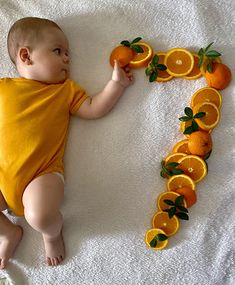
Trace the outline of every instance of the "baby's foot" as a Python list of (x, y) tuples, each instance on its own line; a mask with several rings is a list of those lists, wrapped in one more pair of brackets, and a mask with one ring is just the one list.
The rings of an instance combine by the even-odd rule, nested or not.
[(5, 236), (1, 237), (0, 242), (0, 269), (4, 269), (6, 267), (9, 260), (13, 255), (15, 250), (21, 239), (23, 234), (23, 231), (21, 227), (16, 225), (15, 225), (10, 232), (8, 232)]
[(44, 243), (46, 256), (46, 261), (47, 265), (51, 266), (55, 266), (61, 263), (63, 260), (65, 256), (65, 250), (63, 236), (61, 231), (60, 235), (57, 237), (52, 239), (47, 237), (43, 236)]

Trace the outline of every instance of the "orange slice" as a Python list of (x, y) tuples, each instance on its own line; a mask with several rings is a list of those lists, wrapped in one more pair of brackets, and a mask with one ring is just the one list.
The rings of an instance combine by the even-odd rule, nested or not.
[(120, 67), (124, 67), (124, 66), (128, 65), (132, 58), (133, 58), (134, 54), (133, 50), (129, 47), (124, 46), (120, 45), (120, 46), (115, 47), (112, 51), (110, 55), (110, 59), (109, 60), (112, 67), (114, 67), (114, 60), (117, 60), (119, 63)]
[(183, 196), (184, 196), (185, 202), (186, 200), (187, 208), (188, 208), (195, 204), (197, 202), (197, 198), (196, 191), (188, 187), (181, 187), (183, 188), (176, 189), (175, 192)]
[[(164, 71), (158, 70), (158, 75), (156, 81), (161, 82), (165, 82), (170, 80), (174, 77), (171, 75), (165, 70)], [(162, 52), (158, 52), (157, 55), (159, 58), (159, 59), (158, 63), (160, 64), (164, 64), (164, 60), (165, 60), (166, 53)]]
[(134, 56), (129, 63), (129, 67), (131, 68), (135, 68), (146, 67), (150, 61), (153, 55), (153, 51), (152, 47), (148, 44), (144, 42), (138, 42), (137, 44), (145, 51), (142, 53), (135, 53), (134, 51)]
[[(157, 206), (160, 211), (163, 211), (170, 208), (172, 206), (167, 205), (164, 201), (165, 200), (170, 200), (174, 202), (175, 202), (176, 198), (180, 196), (181, 196), (181, 195), (175, 192), (171, 191), (167, 191), (162, 193), (158, 196), (158, 197), (156, 202)], [(184, 200), (183, 206), (186, 207), (188, 206), (186, 204)]]
[(205, 161), (201, 158), (195, 155), (186, 155), (186, 156), (181, 158), (179, 161), (179, 165), (178, 167), (184, 171), (184, 175), (185, 174), (192, 178), (194, 181), (196, 183), (200, 181), (206, 176), (207, 172), (207, 167)]
[(196, 119), (196, 121), (201, 129), (204, 130), (208, 131), (216, 127), (219, 121), (220, 117), (220, 112), (218, 108), (214, 103), (207, 102), (203, 102), (194, 106), (193, 111), (194, 115), (195, 114), (199, 112), (205, 112), (206, 114), (204, 117)]
[(194, 58), (192, 54), (187, 50), (183, 48), (174, 48), (167, 52), (164, 62), (164, 63), (167, 67), (167, 72), (172, 75), (176, 77), (180, 77), (188, 75), (192, 70), (194, 65)]
[(177, 153), (173, 153), (167, 156), (164, 161), (165, 161), (165, 165), (166, 164), (174, 162), (178, 162), (179, 160), (180, 159), (184, 156), (186, 156), (186, 153), (175, 152)]
[(218, 90), (215, 89), (211, 87), (205, 87), (196, 91), (193, 95), (191, 101), (191, 107), (193, 108), (195, 105), (200, 104), (204, 102), (208, 102), (213, 103), (219, 108), (221, 107), (222, 101), (222, 97)]
[(153, 218), (152, 221), (153, 228), (156, 228), (161, 229), (165, 232), (167, 236), (171, 236), (175, 234), (178, 231), (179, 227), (179, 221), (177, 217), (175, 215), (171, 218), (169, 218), (169, 216), (167, 212), (160, 211), (156, 213)]
[(194, 190), (195, 188), (195, 182), (188, 176), (184, 174), (179, 174), (181, 175), (175, 175), (169, 178), (167, 182), (167, 187), (168, 191), (174, 191), (179, 188), (186, 187), (188, 187)]
[(194, 80), (202, 76), (202, 73), (200, 69), (198, 63), (199, 65), (199, 55), (198, 55), (194, 53), (192, 53), (192, 54), (194, 58), (194, 63), (192, 71), (187, 75), (183, 77), (186, 79), (189, 80)]
[[(150, 247), (155, 250), (160, 250), (166, 247), (168, 243), (168, 239), (164, 240), (165, 241), (160, 241), (158, 240), (158, 236), (159, 234), (167, 236), (166, 235), (166, 233), (161, 229), (160, 229), (154, 228), (156, 229), (151, 229), (146, 232), (145, 239), (145, 243), (146, 243), (148, 247)], [(154, 241), (157, 240), (157, 242)]]
[(190, 154), (190, 152), (188, 148), (188, 139), (183, 139), (185, 140), (182, 140), (176, 143), (173, 147), (172, 152), (175, 153), (180, 153), (178, 152), (183, 153)]
[[(205, 76), (207, 68), (207, 66), (209, 62), (208, 58), (206, 56), (201, 67), (200, 68), (202, 75)], [(214, 62), (222, 63), (221, 59), (220, 57), (216, 57), (213, 61)]]

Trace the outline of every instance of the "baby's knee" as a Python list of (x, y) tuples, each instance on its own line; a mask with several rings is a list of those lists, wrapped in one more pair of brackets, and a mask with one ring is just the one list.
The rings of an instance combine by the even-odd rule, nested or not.
[(28, 211), (26, 208), (24, 213), (26, 219), (29, 224), (35, 228), (42, 229), (46, 228), (46, 227), (52, 223), (55, 216), (54, 213), (50, 212), (50, 213), (43, 211), (37, 211), (30, 209)]

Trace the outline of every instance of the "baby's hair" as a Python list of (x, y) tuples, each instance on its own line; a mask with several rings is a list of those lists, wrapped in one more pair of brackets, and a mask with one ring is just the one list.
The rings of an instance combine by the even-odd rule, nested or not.
[(43, 31), (50, 27), (61, 29), (56, 23), (48, 19), (43, 18), (31, 17), (26, 17), (21, 19), (20, 19), (13, 24), (9, 31), (7, 39), (7, 43), (8, 51), (11, 61), (15, 64), (16, 64), (16, 60), (18, 49), (22, 46), (26, 46), (31, 49), (33, 44), (40, 39), (41, 33)]

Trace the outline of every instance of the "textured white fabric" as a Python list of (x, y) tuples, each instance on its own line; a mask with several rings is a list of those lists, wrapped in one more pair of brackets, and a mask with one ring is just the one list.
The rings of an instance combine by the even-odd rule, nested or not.
[[(194, 81), (175, 79), (165, 84), (155, 83), (149, 84), (143, 69), (134, 71), (135, 84), (127, 90), (111, 113), (101, 120), (87, 121), (72, 118), (65, 159), (66, 168), (65, 199), (63, 206), (64, 222), (64, 232), (67, 256), (63, 264), (55, 268), (49, 268), (44, 265), (44, 252), (40, 235), (31, 229), (23, 219), (12, 218), (24, 227), (24, 236), (8, 269), (0, 272), (0, 278), (6, 277), (14, 284), (72, 284), (159, 285), (199, 285), (232, 285), (235, 281), (234, 257), (235, 243), (234, 211), (235, 197), (235, 177), (234, 173), (235, 159), (235, 130), (234, 126), (235, 94), (234, 80), (222, 93), (223, 99), (220, 124), (212, 133), (214, 145), (213, 152), (209, 160), (209, 175), (197, 185), (198, 201), (189, 211), (189, 222), (182, 222), (179, 232), (169, 240), (169, 247), (164, 251), (156, 252), (147, 248), (144, 241), (145, 231), (151, 227), (151, 219), (156, 210), (155, 201), (158, 194), (166, 189), (166, 181), (159, 176), (160, 162), (171, 150), (172, 146), (183, 137), (179, 129), (179, 120), (193, 93), (198, 89), (206, 85), (204, 78)], [(150, 43), (156, 52), (169, 50), (174, 47), (184, 47), (195, 51), (215, 40), (214, 48), (223, 53), (223, 59), (235, 75), (235, 42), (234, 31), (235, 9), (233, 0), (145, 0), (141, 1), (127, 0), (76, 0), (62, 1), (54, 0), (46, 1), (0, 0), (0, 35), (1, 39), (0, 54), (0, 77), (17, 75), (7, 55), (6, 39), (7, 31), (14, 21), (25, 16), (39, 16), (53, 19), (64, 29), (70, 41), (72, 62), (72, 75), (91, 95), (102, 89), (111, 76), (112, 69), (108, 61), (111, 50), (122, 40), (142, 36), (144, 40)]]

